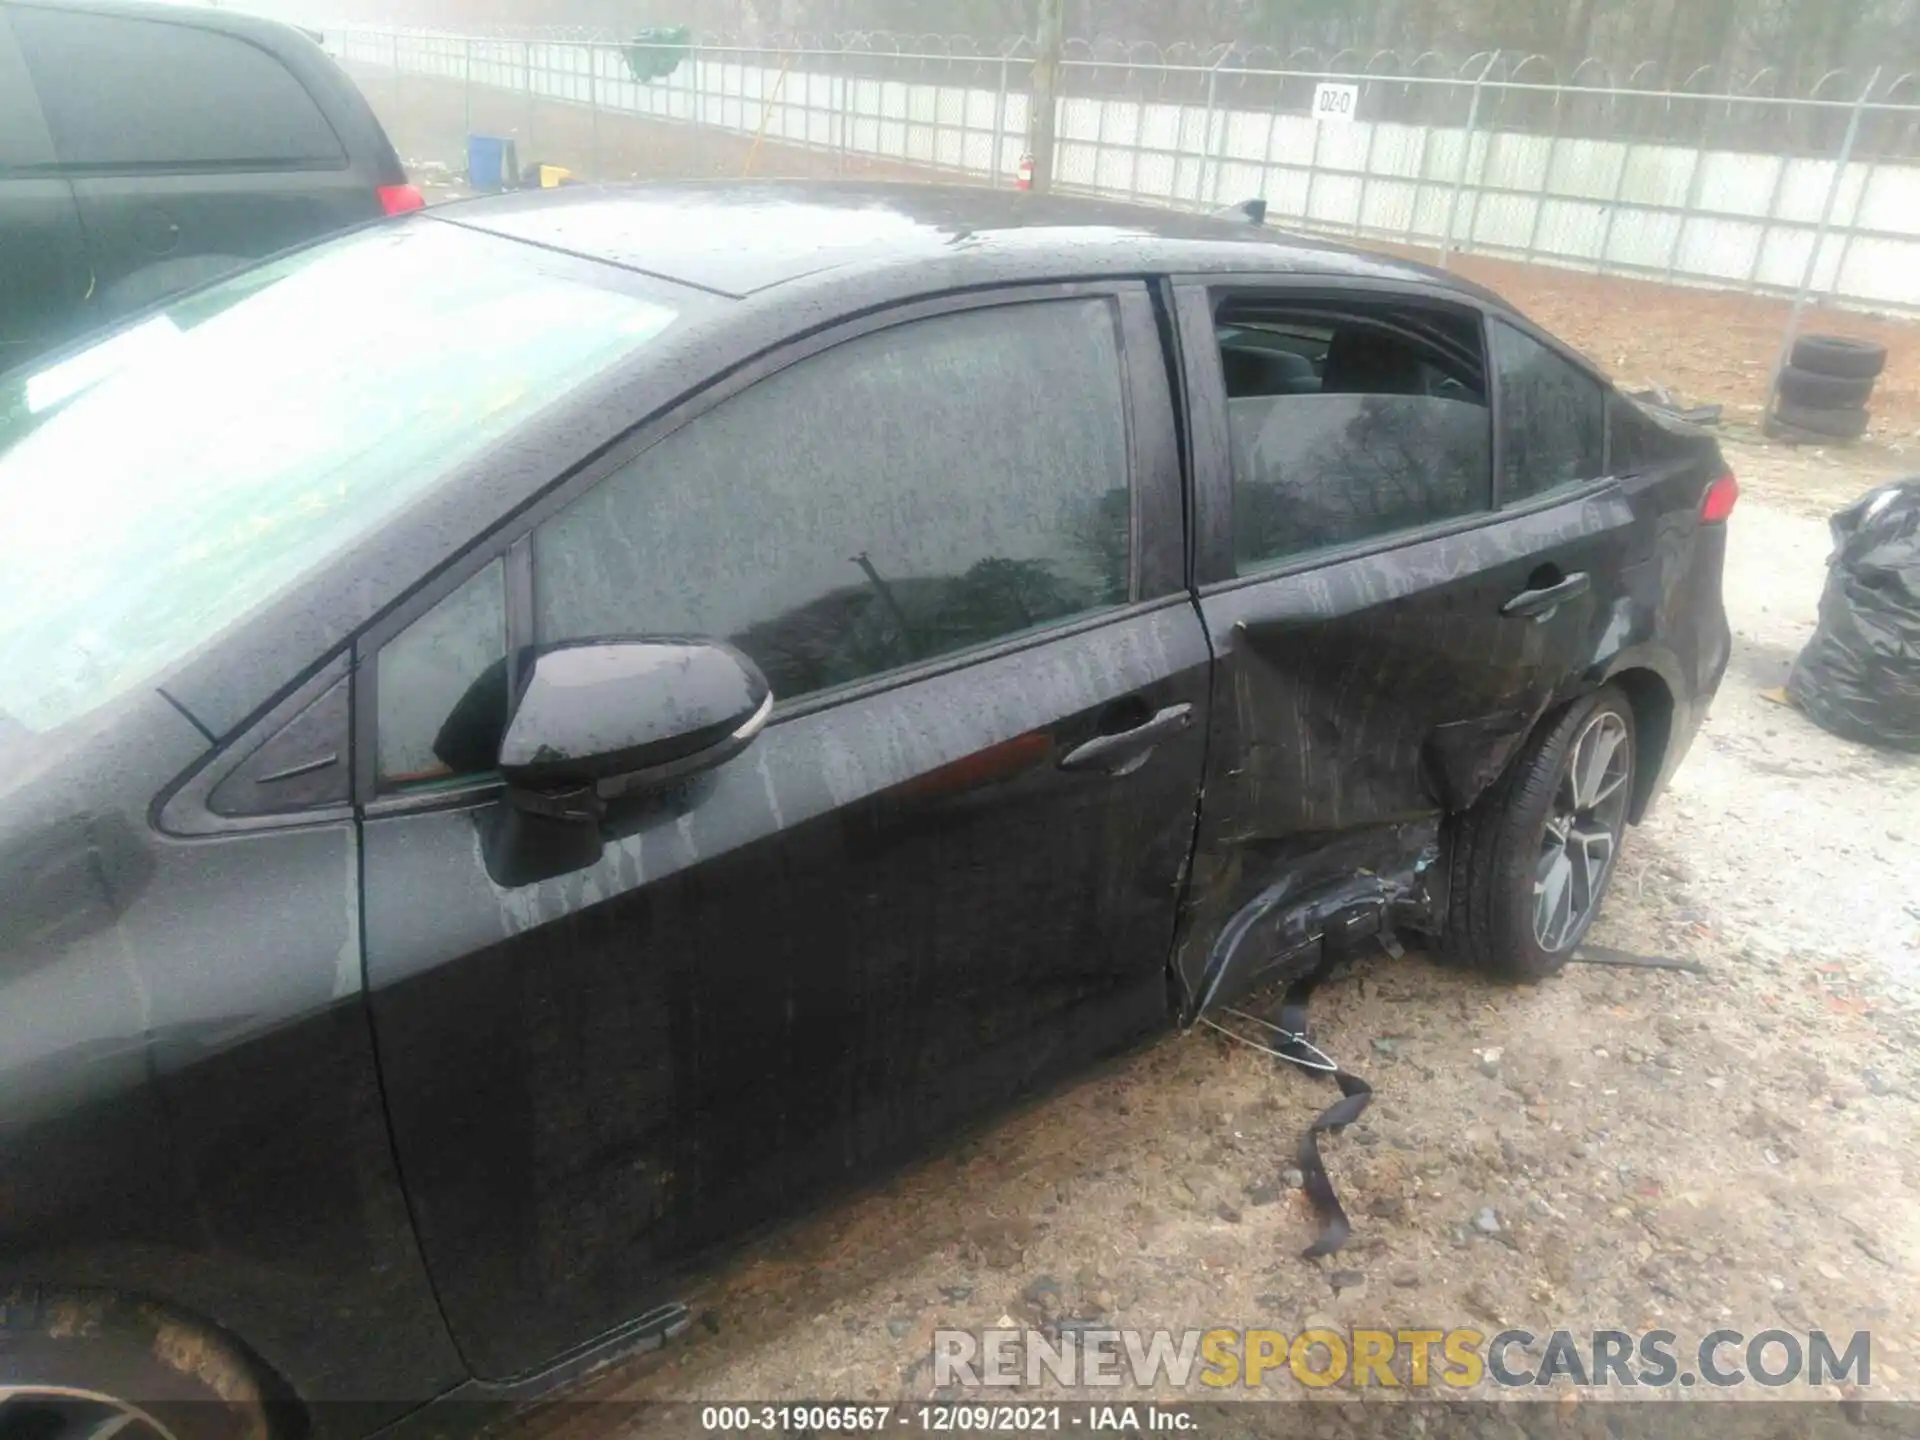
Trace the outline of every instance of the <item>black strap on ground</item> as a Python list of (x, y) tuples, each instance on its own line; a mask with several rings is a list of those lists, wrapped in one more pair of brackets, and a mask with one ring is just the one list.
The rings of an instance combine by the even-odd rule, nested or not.
[(1282, 1042), (1275, 1051), (1282, 1059), (1310, 1073), (1331, 1075), (1343, 1096), (1314, 1119), (1301, 1140), (1296, 1163), (1303, 1177), (1303, 1188), (1321, 1225), (1319, 1237), (1301, 1253), (1310, 1260), (1337, 1252), (1349, 1238), (1351, 1227), (1326, 1170), (1318, 1147), (1321, 1133), (1337, 1133), (1362, 1116), (1374, 1094), (1367, 1081), (1342, 1069), (1308, 1040), (1307, 1001), (1343, 957), (1331, 956), (1289, 987), (1270, 1022)]

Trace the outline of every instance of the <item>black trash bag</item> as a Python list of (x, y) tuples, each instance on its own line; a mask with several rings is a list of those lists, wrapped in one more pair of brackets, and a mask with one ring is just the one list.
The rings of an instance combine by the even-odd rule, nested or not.
[(1814, 636), (1795, 661), (1787, 686), (1791, 699), (1823, 729), (1863, 744), (1920, 752), (1920, 476), (1878, 487), (1830, 520), (1835, 543)]
[(635, 81), (644, 84), (670, 76), (686, 57), (692, 38), (691, 29), (685, 26), (642, 29), (622, 48), (630, 73)]

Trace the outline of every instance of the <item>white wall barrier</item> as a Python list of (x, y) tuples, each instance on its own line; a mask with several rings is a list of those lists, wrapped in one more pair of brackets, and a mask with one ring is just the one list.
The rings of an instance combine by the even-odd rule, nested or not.
[[(1797, 290), (1818, 234), (1836, 160), (1371, 120), (1317, 121), (1305, 114), (1115, 98), (1068, 97), (1061, 102), (1055, 177), (1064, 189), (1193, 208), (1265, 196), (1273, 225), (1423, 246), (1450, 241), (1455, 250), (1684, 284), (1789, 294)], [(695, 126), (852, 156), (892, 160), (1011, 185), (1027, 133), (1028, 95), (991, 84), (938, 84), (904, 70), (901, 80), (839, 73), (815, 57), (754, 52), (755, 64), (692, 53), (667, 79), (636, 83), (618, 47), (347, 30), (328, 34), (329, 49), (349, 63)], [(1865, 160), (1847, 164), (1814, 272), (1813, 293), (1856, 308), (1920, 312), (1920, 164)], [(1001, 64), (990, 57), (976, 64), (989, 79)], [(895, 58), (862, 55), (866, 65)]]

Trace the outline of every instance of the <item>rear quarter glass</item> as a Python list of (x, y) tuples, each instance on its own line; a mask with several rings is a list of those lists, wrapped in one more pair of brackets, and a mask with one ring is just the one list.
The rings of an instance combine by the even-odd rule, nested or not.
[(1609, 397), (1609, 469), (1618, 476), (1626, 477), (1687, 465), (1724, 468), (1714, 436), (1706, 430), (1614, 391)]

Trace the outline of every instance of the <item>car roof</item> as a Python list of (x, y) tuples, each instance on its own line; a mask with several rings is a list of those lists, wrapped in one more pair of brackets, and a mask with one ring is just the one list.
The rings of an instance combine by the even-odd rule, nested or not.
[(1415, 262), (1276, 230), (1244, 218), (1224, 218), (1093, 199), (959, 185), (833, 181), (733, 181), (644, 182), (628, 186), (573, 186), (470, 200), (433, 211), (438, 218), (740, 299), (808, 276), (974, 256), (999, 276), (1030, 266), (1036, 275), (1093, 277), (1120, 274), (1279, 271), (1303, 275), (1408, 282), (1452, 291), (1472, 302), (1502, 304), (1496, 296), (1458, 277)]
[(30, 8), (71, 12), (130, 20), (156, 21), (210, 29), (249, 40), (284, 57), (285, 52), (310, 42), (310, 32), (287, 22), (217, 6), (206, 0), (0, 0), (0, 8)]

